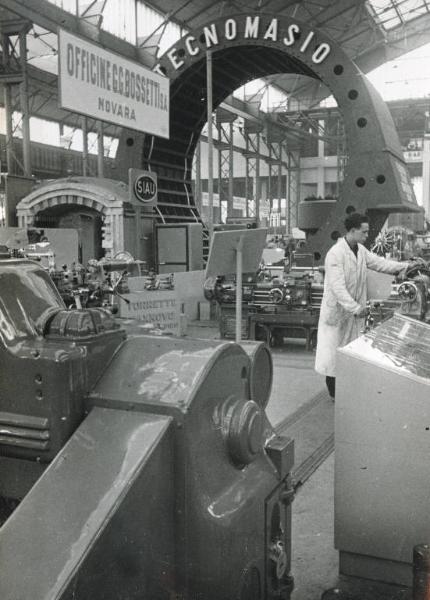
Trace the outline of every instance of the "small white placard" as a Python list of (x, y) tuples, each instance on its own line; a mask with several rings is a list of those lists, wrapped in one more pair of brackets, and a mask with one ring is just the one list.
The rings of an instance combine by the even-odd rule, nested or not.
[(129, 301), (129, 304), (120, 298), (120, 317), (130, 319), (136, 319), (153, 325), (167, 332), (178, 335), (180, 331), (180, 302), (175, 291), (165, 291), (151, 291), (135, 292), (121, 295)]

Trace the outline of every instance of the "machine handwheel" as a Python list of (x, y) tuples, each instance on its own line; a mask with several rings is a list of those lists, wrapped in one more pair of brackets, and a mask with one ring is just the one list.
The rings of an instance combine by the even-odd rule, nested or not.
[(134, 257), (132, 256), (130, 252), (126, 251), (118, 251), (113, 257), (114, 260), (123, 260), (127, 262), (132, 262), (134, 261)]

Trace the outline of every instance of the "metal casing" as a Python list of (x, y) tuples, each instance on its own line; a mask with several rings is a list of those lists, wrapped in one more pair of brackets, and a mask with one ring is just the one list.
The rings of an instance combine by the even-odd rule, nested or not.
[(0, 301), (0, 315), (3, 325), (0, 331), (0, 351), (2, 384), (0, 392), (0, 448), (3, 456), (26, 458), (47, 463), (54, 457), (77, 427), (84, 417), (84, 397), (104, 370), (115, 351), (122, 342), (126, 334), (115, 327), (102, 326), (100, 330), (79, 331), (79, 324), (75, 331), (53, 329), (53, 333), (49, 335), (49, 325), (64, 313), (67, 322), (74, 319), (86, 327), (85, 317), (91, 317), (91, 311), (64, 311), (64, 305), (48, 275), (38, 264), (25, 260), (0, 261), (0, 283), (2, 290)]
[(0, 556), (4, 567), (0, 576), (1, 599), (68, 600), (139, 598), (170, 600), (174, 593), (185, 600), (231, 598), (289, 598), (292, 587), (290, 571), (292, 486), (289, 474), (293, 463), (293, 440), (276, 436), (264, 413), (272, 377), (270, 352), (259, 343), (245, 350), (236, 344), (140, 335), (133, 328), (128, 338), (102, 309), (66, 311), (48, 275), (34, 263), (12, 261), (0, 266), (0, 312), (2, 316), (0, 355), (3, 382), (0, 398), (1, 495), (22, 501), (0, 531)]
[[(190, 600), (199, 596), (208, 600), (239, 597), (248, 584), (249, 572), (254, 573), (259, 589), (263, 590), (269, 570), (267, 519), (270, 525), (273, 509), (282, 513), (287, 574), (290, 562), (289, 522), (291, 494), (285, 503), (280, 499), (290, 485), (266, 454), (265, 446), (275, 435), (261, 408), (248, 397), (250, 361), (246, 353), (236, 344), (210, 343), (206, 341), (170, 339), (141, 336), (130, 338), (116, 355), (109, 369), (88, 398), (89, 407), (94, 406), (156, 413), (172, 416), (175, 421), (174, 477), (175, 487), (175, 524), (177, 592)], [(292, 466), (292, 449), (289, 445), (285, 452)]]
[(4, 600), (58, 600), (85, 600), (100, 598), (108, 600), (147, 598), (153, 600), (169, 600), (175, 588), (173, 506), (174, 502), (171, 419), (164, 417), (95, 408), (2, 528), (0, 538), (0, 558), (2, 566), (0, 577), (0, 597)]
[(430, 537), (430, 520), (428, 512), (428, 500), (430, 493), (430, 468), (428, 458), (430, 411), (430, 374), (429, 353), (430, 326), (401, 315), (396, 316), (339, 350), (337, 358), (335, 431), (335, 544), (340, 553), (340, 570), (343, 574), (410, 586), (412, 582), (412, 548)]
[(264, 409), (267, 405), (269, 400), (272, 387), (273, 375), (273, 362), (271, 353), (267, 345), (262, 342), (247, 341), (240, 344), (248, 355), (251, 361), (251, 365), (249, 379), (249, 397), (256, 400)]

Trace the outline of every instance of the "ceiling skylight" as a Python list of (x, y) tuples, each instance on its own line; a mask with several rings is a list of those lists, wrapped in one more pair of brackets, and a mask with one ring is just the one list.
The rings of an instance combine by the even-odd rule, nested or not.
[(430, 12), (430, 0), (368, 0), (369, 7), (377, 22), (381, 24), (384, 29), (388, 30), (403, 24), (422, 15)]

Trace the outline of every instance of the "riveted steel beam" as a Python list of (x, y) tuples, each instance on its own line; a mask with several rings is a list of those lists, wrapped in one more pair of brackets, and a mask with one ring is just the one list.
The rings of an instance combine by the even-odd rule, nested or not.
[(155, 59), (147, 52), (97, 27), (76, 15), (70, 13), (45, 0), (39, 0), (35, 3), (34, 0), (2, 0), (2, 6), (18, 16), (24, 17), (29, 21), (38, 25), (56, 34), (59, 27), (100, 44), (105, 47), (115, 51), (125, 57), (135, 60), (148, 67), (152, 67)]

